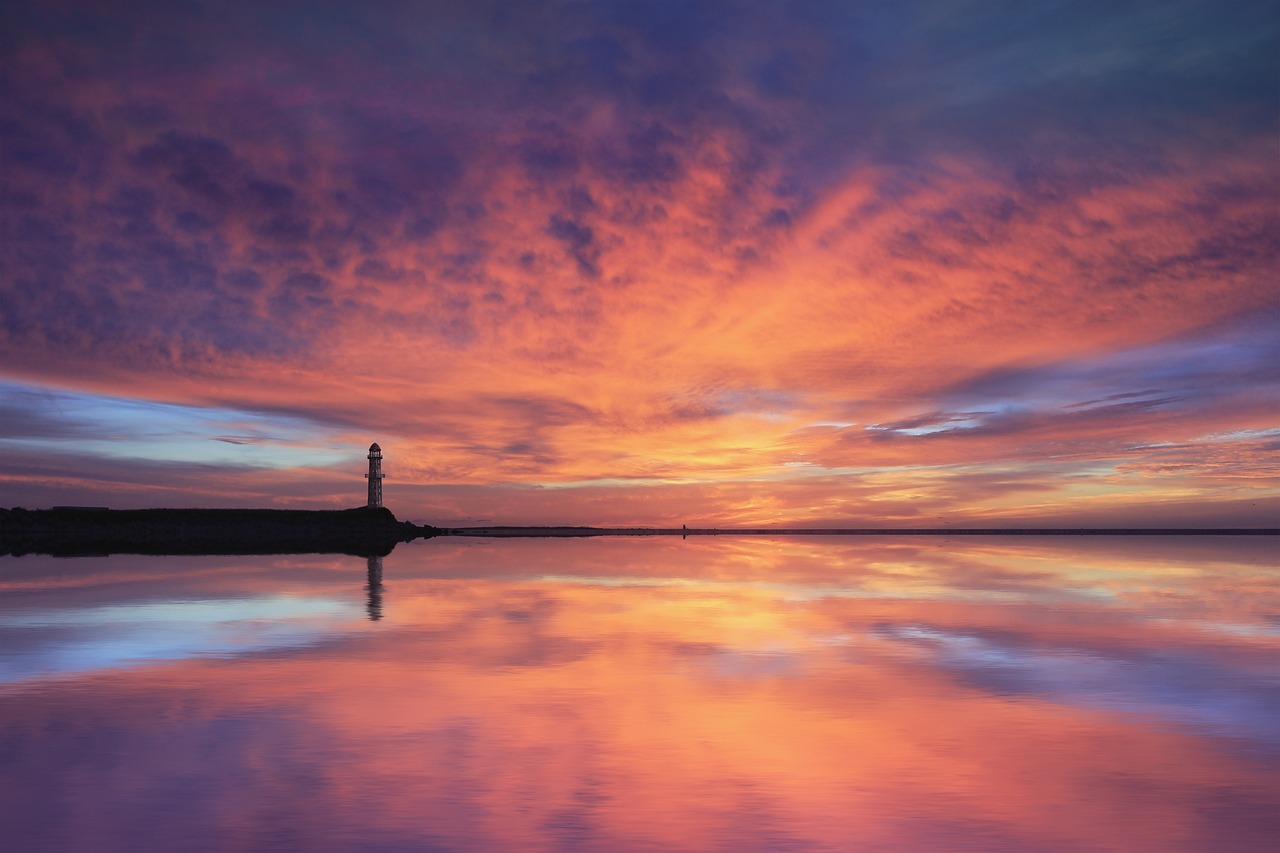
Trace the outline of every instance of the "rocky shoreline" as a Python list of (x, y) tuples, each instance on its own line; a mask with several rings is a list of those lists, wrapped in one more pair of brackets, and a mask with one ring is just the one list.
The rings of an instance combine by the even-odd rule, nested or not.
[(389, 509), (365, 507), (339, 510), (214, 509), (161, 509), (119, 510), (91, 507), (58, 507), (42, 510), (0, 509), (0, 555), (47, 554), (67, 556), (120, 553), (161, 555), (226, 554), (340, 553), (362, 556), (386, 556), (398, 543), (440, 534), (436, 528), (399, 521)]

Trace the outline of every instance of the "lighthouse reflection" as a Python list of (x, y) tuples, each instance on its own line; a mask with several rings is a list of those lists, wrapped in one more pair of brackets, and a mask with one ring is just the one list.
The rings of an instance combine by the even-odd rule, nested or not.
[(382, 587), (383, 558), (379, 556), (369, 556), (367, 560), (367, 583), (365, 588), (367, 592), (367, 613), (370, 621), (379, 621), (382, 617)]

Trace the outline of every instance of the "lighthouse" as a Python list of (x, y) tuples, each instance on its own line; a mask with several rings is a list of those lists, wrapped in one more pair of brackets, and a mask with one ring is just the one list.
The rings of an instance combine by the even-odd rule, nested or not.
[(382, 489), (382, 455), (380, 447), (376, 442), (370, 446), (368, 455), (369, 465), (368, 473), (364, 476), (368, 478), (368, 508), (378, 508), (383, 506)]

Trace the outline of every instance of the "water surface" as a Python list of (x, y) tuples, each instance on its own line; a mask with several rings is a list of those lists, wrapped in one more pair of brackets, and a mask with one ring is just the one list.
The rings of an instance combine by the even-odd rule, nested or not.
[(1273, 851), (1280, 835), (1280, 589), (1276, 539), (992, 539), (736, 539), (428, 540), (401, 546), (380, 562), (348, 557), (214, 557), (0, 558), (0, 827), (29, 851), (217, 850), (423, 851)]

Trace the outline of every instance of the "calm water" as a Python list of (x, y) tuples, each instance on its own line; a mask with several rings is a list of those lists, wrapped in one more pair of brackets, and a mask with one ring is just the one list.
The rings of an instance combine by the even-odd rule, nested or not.
[(0, 558), (0, 823), (5, 850), (22, 851), (929, 851), (1274, 851), (1280, 846), (1280, 585), (1276, 539), (722, 539), (434, 540), (399, 547), (377, 567), (351, 557)]

